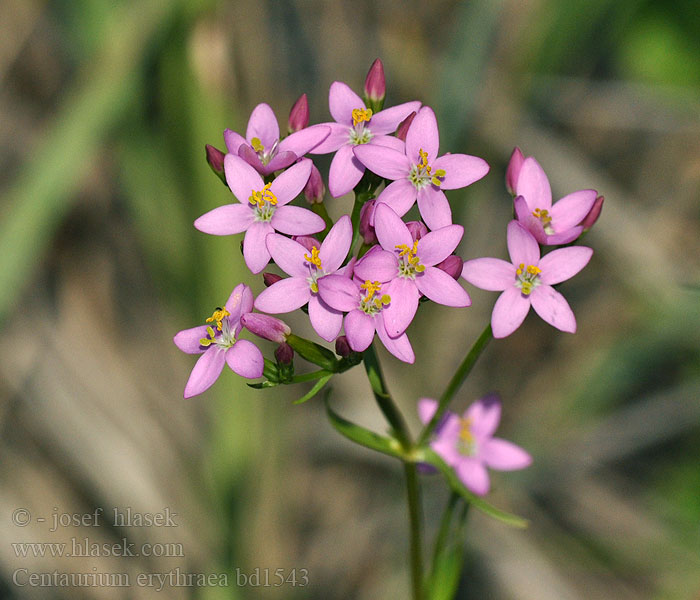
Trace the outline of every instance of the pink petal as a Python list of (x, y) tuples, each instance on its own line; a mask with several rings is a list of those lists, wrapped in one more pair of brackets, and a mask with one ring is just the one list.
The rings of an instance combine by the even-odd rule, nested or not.
[(262, 173), (266, 176), (279, 170), (284, 169), (295, 162), (299, 157), (294, 152), (288, 151), (278, 152), (267, 165), (262, 165)]
[(507, 243), (510, 256), (513, 264), (518, 265), (520, 264), (537, 266), (540, 258), (539, 246), (536, 240), (528, 230), (521, 224), (517, 221), (512, 221), (508, 224), (507, 231)]
[(514, 149), (508, 164), (506, 175), (506, 187), (511, 194), (515, 194), (515, 189), (520, 170), (524, 161), (524, 156), (519, 148), (516, 146)]
[(551, 226), (557, 232), (562, 232), (580, 224), (583, 219), (587, 216), (593, 206), (597, 197), (597, 191), (589, 189), (574, 192), (562, 198), (553, 205), (550, 211), (552, 219)]
[(418, 403), (418, 412), (419, 418), (422, 423), (427, 424), (432, 418), (436, 412), (438, 407), (438, 403), (437, 400), (426, 398), (421, 398)]
[(579, 237), (583, 231), (583, 226), (579, 226), (570, 227), (570, 229), (551, 235), (545, 235), (545, 245), (561, 245), (570, 243)]
[(404, 278), (396, 278), (389, 283), (382, 287), (381, 292), (387, 294), (391, 297), (391, 302), (388, 307), (382, 311), (384, 323), (386, 330), (391, 337), (395, 337), (403, 333), (410, 324), (415, 316), (418, 306), (419, 298), (419, 294), (415, 281)]
[(542, 283), (553, 285), (569, 279), (575, 275), (587, 265), (593, 253), (593, 249), (583, 246), (572, 246), (574, 247), (563, 248), (555, 250), (542, 257), (539, 263), (539, 267), (542, 271), (540, 277)]
[(173, 340), (176, 346), (182, 351), (189, 354), (200, 354), (206, 350), (201, 346), (199, 341), (203, 338), (208, 337), (207, 330), (207, 326), (203, 325), (180, 331), (174, 336)]
[(279, 127), (276, 117), (271, 107), (265, 103), (261, 103), (255, 107), (249, 119), (246, 134), (246, 138), (249, 143), (256, 137), (261, 141), (266, 151), (270, 150), (274, 143), (278, 141), (280, 136)]
[(535, 238), (537, 242), (543, 245), (547, 243), (547, 235), (545, 232), (544, 227), (540, 219), (536, 218), (532, 213), (531, 209), (528, 205), (526, 199), (522, 196), (516, 196), (514, 199), (514, 208), (517, 219)]
[(489, 165), (482, 159), (474, 156), (463, 154), (447, 154), (438, 158), (432, 163), (433, 173), (439, 169), (445, 170), (446, 174), (442, 180), (440, 188), (444, 190), (451, 190), (465, 187), (483, 178), (489, 171)]
[(398, 275), (398, 261), (395, 253), (383, 250), (378, 246), (374, 246), (355, 266), (354, 272), (356, 276), (363, 280), (386, 282), (390, 281)]
[(355, 352), (362, 352), (367, 349), (372, 342), (375, 331), (374, 319), (359, 310), (352, 310), (346, 315), (344, 326), (349, 345)]
[(546, 175), (539, 163), (532, 157), (528, 157), (523, 161), (518, 178), (516, 188), (516, 193), (525, 197), (529, 207), (533, 210), (537, 208), (550, 210), (552, 203), (552, 196), (550, 184)]
[(218, 378), (223, 368), (225, 361), (225, 351), (217, 346), (210, 346), (197, 361), (190, 375), (184, 391), (184, 398), (189, 398), (202, 393), (208, 389)]
[(309, 268), (305, 255), (311, 254), (306, 247), (296, 241), (279, 234), (270, 234), (266, 239), (267, 248), (274, 262), (286, 273), (294, 277), (305, 278), (309, 276)]
[(310, 176), (313, 164), (311, 160), (307, 159), (303, 159), (285, 171), (275, 178), (270, 187), (270, 191), (277, 197), (277, 207), (284, 206), (299, 195), (308, 181)]
[(258, 154), (246, 143), (239, 145), (238, 156), (246, 162), (251, 166), (259, 173), (264, 174), (265, 168)]
[(515, 331), (523, 322), (530, 308), (530, 301), (522, 295), (519, 289), (515, 287), (510, 287), (501, 294), (494, 305), (491, 321), (494, 338), (502, 338), (506, 337)]
[(318, 125), (321, 126), (327, 127), (331, 130), (329, 136), (317, 146), (311, 149), (308, 153), (315, 154), (324, 154), (337, 151), (342, 146), (350, 143), (350, 132), (351, 128), (346, 125), (333, 122), (328, 122)]
[(360, 298), (360, 292), (357, 285), (348, 278), (340, 275), (329, 275), (318, 280), (319, 294), (324, 301), (331, 307), (337, 310), (345, 312), (354, 310), (359, 306)]
[(412, 164), (418, 164), (420, 160), (419, 150), (427, 151), (428, 159), (430, 166), (437, 156), (439, 145), (439, 135), (436, 117), (433, 111), (430, 107), (424, 106), (418, 111), (410, 126), (406, 136), (406, 153)]
[(228, 153), (231, 153), (237, 156), (239, 147), (243, 144), (247, 143), (245, 139), (240, 135), (234, 131), (230, 129), (225, 129), (224, 134), (224, 139), (225, 143)]
[(225, 353), (226, 362), (233, 371), (240, 376), (250, 379), (254, 379), (262, 376), (264, 365), (263, 355), (257, 346), (248, 340), (240, 339), (230, 348)]
[(279, 281), (275, 283), (261, 292), (255, 301), (254, 307), (263, 312), (272, 314), (287, 313), (295, 310), (306, 304), (311, 297), (311, 293), (308, 282), (304, 278), (290, 277)]
[(522, 469), (528, 466), (532, 463), (532, 457), (524, 450), (518, 446), (508, 441), (499, 438), (496, 438), (485, 441), (479, 448), (479, 456), (489, 468), (498, 470), (507, 471)]
[(476, 459), (469, 457), (464, 457), (456, 466), (456, 472), (459, 478), (470, 491), (480, 496), (486, 495), (490, 488), (490, 482), (488, 473), (484, 465)]
[(322, 218), (311, 211), (305, 208), (294, 206), (280, 206), (275, 211), (270, 222), (273, 228), (277, 231), (290, 235), (306, 235), (322, 231), (325, 227), (325, 223)]
[(385, 328), (383, 320), (383, 312), (375, 315), (375, 323), (377, 334), (383, 344), (388, 351), (397, 358), (402, 361), (411, 364), (415, 363), (415, 355), (407, 335), (404, 333), (397, 337), (391, 337)]
[(374, 217), (374, 225), (376, 235), (383, 249), (393, 253), (398, 245), (405, 245), (410, 248), (413, 244), (413, 240), (408, 229), (399, 216), (385, 203), (378, 203), (375, 208)]
[(299, 157), (302, 157), (329, 137), (331, 131), (330, 127), (323, 125), (314, 125), (291, 134), (281, 141), (278, 148), (280, 152), (291, 151)]
[(411, 113), (420, 109), (421, 103), (417, 101), (411, 101), (385, 109), (373, 115), (369, 124), (372, 133), (377, 134), (385, 134), (394, 133), (401, 122)]
[(572, 333), (576, 333), (576, 322), (575, 317), (568, 303), (562, 295), (549, 285), (545, 284), (541, 284), (531, 292), (530, 299), (533, 308), (543, 320), (561, 331)]
[(265, 239), (267, 235), (273, 232), (273, 228), (270, 223), (260, 222), (253, 222), (247, 231), (244, 240), (244, 259), (246, 264), (252, 273), (256, 274), (261, 272), (271, 259), (265, 243)]
[(410, 209), (416, 201), (417, 193), (416, 187), (407, 179), (400, 179), (391, 183), (379, 194), (376, 205), (385, 204), (393, 209), (396, 214), (400, 217), (404, 216)]
[(319, 256), (321, 260), (322, 269), (327, 273), (333, 273), (341, 266), (349, 251), (352, 240), (353, 231), (350, 216), (344, 215), (333, 225), (320, 247)]
[(449, 226), (437, 229), (424, 235), (418, 242), (417, 249), (417, 254), (420, 258), (422, 264), (429, 267), (437, 264), (441, 262), (451, 255), (461, 240), (464, 232), (463, 226), (458, 225), (449, 225)]
[(497, 394), (488, 394), (475, 402), (465, 411), (464, 415), (470, 422), (470, 430), (475, 437), (482, 439), (492, 437), (496, 430), (501, 420), (502, 404)]
[(381, 177), (392, 180), (404, 179), (408, 176), (410, 169), (410, 164), (408, 159), (404, 153), (379, 145), (365, 144), (354, 147), (354, 155), (363, 165)]
[(364, 167), (355, 157), (353, 153), (353, 146), (346, 145), (339, 148), (331, 162), (328, 186), (331, 195), (336, 198), (344, 195), (351, 191), (360, 180), (364, 172)]
[(308, 307), (309, 313), (309, 318), (312, 326), (316, 333), (323, 339), (329, 342), (334, 341), (340, 332), (343, 321), (343, 317), (342, 312), (334, 310), (324, 303), (322, 299), (317, 296), (312, 296), (309, 301)]
[(253, 296), (251, 288), (245, 284), (241, 283), (234, 288), (227, 301), (225, 307), (230, 313), (229, 320), (237, 326), (242, 314), (252, 311), (253, 305)]
[(346, 84), (342, 82), (336, 81), (331, 84), (329, 92), (329, 108), (331, 115), (336, 122), (345, 125), (352, 126), (353, 122), (352, 115), (352, 110), (357, 109), (364, 109), (365, 105), (361, 98)]
[(236, 203), (222, 206), (211, 210), (195, 220), (194, 224), (195, 228), (202, 232), (214, 235), (228, 235), (240, 233), (247, 230), (254, 220), (254, 214), (249, 205), (240, 204)]
[(449, 203), (444, 193), (439, 189), (432, 185), (428, 185), (418, 190), (417, 201), (420, 213), (426, 225), (432, 230), (438, 229), (452, 224), (452, 216)]
[(263, 189), (264, 183), (259, 173), (245, 161), (237, 155), (227, 154), (224, 160), (224, 167), (227, 184), (237, 199), (244, 205), (248, 205), (252, 191), (259, 191)]
[(467, 281), (478, 288), (490, 291), (502, 291), (514, 285), (516, 274), (516, 268), (510, 263), (501, 259), (491, 258), (480, 258), (471, 260), (465, 262), (462, 269), (462, 277)]
[(368, 143), (368, 145), (375, 145), (389, 148), (394, 150), (400, 152), (405, 155), (405, 143), (400, 139), (394, 136), (380, 135), (374, 135)]
[(428, 267), (425, 271), (417, 275), (415, 280), (415, 284), (419, 291), (433, 301), (446, 306), (457, 307), (465, 307), (470, 306), (471, 302), (470, 298), (467, 292), (460, 286), (458, 282), (445, 272), (435, 267)]

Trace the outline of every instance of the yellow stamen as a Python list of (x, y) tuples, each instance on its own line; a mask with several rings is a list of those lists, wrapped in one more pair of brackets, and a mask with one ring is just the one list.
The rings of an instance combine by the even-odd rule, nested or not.
[(528, 274), (532, 275), (536, 275), (540, 273), (541, 273), (541, 269), (535, 266), (531, 265), (530, 264), (527, 268), (527, 270)]
[(552, 222), (552, 218), (549, 214), (547, 209), (540, 209), (538, 208), (533, 211), (532, 215), (537, 218), (541, 221), (543, 225), (547, 225)]
[(432, 169), (431, 168), (428, 164), (428, 156), (427, 152), (426, 152), (421, 149), (419, 149), (420, 161), (418, 165), (419, 168), (423, 168), (426, 170), (427, 174), (430, 174)]
[(253, 149), (254, 149), (256, 153), (260, 153), (264, 152), (264, 145), (262, 144), (260, 139), (256, 137), (254, 137), (251, 141), (251, 145)]
[(252, 190), (251, 196), (249, 198), (249, 204), (257, 204), (258, 208), (262, 209), (267, 201), (271, 205), (277, 205), (277, 199), (274, 193), (270, 189), (271, 183), (267, 183), (261, 191)]
[(518, 268), (516, 269), (516, 273), (518, 276), (522, 275), (523, 271), (524, 271), (525, 267), (524, 263), (520, 263)]
[(352, 109), (353, 126), (357, 125), (361, 122), (369, 122), (373, 114), (372, 110), (368, 108), (364, 109), (358, 109)]
[(404, 244), (397, 245), (394, 247), (400, 250), (399, 257), (406, 257), (409, 264), (412, 265), (417, 272), (422, 272), (425, 270), (425, 266), (420, 264), (420, 259), (417, 255), (417, 246), (418, 242), (414, 241), (413, 247), (411, 248)]
[(469, 418), (464, 418), (460, 420), (460, 432), (459, 436), (462, 441), (470, 443), (474, 440), (473, 435), (470, 429), (471, 421)]
[(366, 290), (367, 294), (364, 300), (367, 301), (377, 292), (381, 289), (381, 283), (378, 281), (374, 281), (366, 280), (365, 283), (360, 286), (361, 289)]
[(317, 247), (313, 246), (311, 250), (311, 256), (305, 253), (304, 257), (309, 263), (314, 265), (319, 269), (322, 267), (321, 262), (319, 255), (319, 251)]
[[(216, 322), (216, 324), (218, 331), (222, 331), (222, 322), (225, 317), (231, 315), (226, 308), (217, 307), (211, 317), (207, 318), (206, 321), (208, 323), (212, 322)], [(213, 338), (213, 330), (210, 326), (207, 330), (211, 330), (210, 336)]]

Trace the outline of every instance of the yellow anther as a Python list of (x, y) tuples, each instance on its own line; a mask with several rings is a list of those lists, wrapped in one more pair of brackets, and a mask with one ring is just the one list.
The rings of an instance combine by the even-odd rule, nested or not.
[(522, 275), (523, 271), (524, 271), (525, 267), (524, 263), (520, 263), (518, 268), (516, 269), (516, 273), (518, 276)]
[(391, 298), (388, 294), (384, 294), (381, 298), (381, 302), (383, 305), (387, 305), (391, 302)]
[(274, 193), (270, 189), (271, 183), (267, 183), (261, 191), (252, 190), (251, 196), (249, 198), (249, 204), (257, 204), (258, 208), (262, 209), (267, 201), (271, 205), (277, 205), (277, 199)]
[[(220, 331), (222, 330), (222, 322), (225, 317), (230, 316), (229, 311), (225, 308), (217, 307), (213, 313), (212, 316), (206, 319), (206, 323), (216, 322), (217, 329)], [(214, 337), (213, 329), (208, 326), (207, 331), (211, 330), (210, 337)]]
[(522, 294), (526, 295), (530, 294), (533, 288), (533, 284), (529, 281), (523, 281), (522, 283), (521, 290)]
[(256, 153), (263, 153), (265, 149), (264, 146), (259, 138), (255, 137), (251, 139), (251, 145), (253, 149), (254, 149)]
[(532, 275), (536, 275), (540, 273), (541, 273), (541, 269), (535, 266), (531, 265), (530, 264), (527, 268), (527, 270), (528, 274)]
[(367, 291), (364, 301), (369, 301), (374, 295), (377, 292), (381, 289), (381, 283), (378, 281), (374, 281), (366, 280), (365, 283), (360, 286), (362, 290), (363, 289)]
[(368, 108), (364, 109), (358, 109), (352, 109), (353, 126), (357, 125), (361, 122), (369, 122), (373, 114), (372, 110)]
[(473, 435), (470, 429), (471, 419), (467, 418), (462, 418), (464, 419), (460, 419), (460, 431), (459, 438), (464, 442), (470, 443), (474, 440)]
[(428, 156), (427, 152), (426, 152), (421, 149), (419, 149), (420, 163), (419, 161), (418, 167), (426, 168), (430, 173), (430, 168), (428, 164)]
[(311, 250), (311, 256), (305, 253), (304, 257), (309, 263), (314, 265), (319, 269), (322, 267), (321, 262), (319, 255), (319, 251), (317, 247), (313, 246)]
[(536, 208), (532, 213), (533, 216), (537, 218), (541, 221), (543, 225), (547, 225), (552, 222), (552, 218), (549, 214), (547, 209), (542, 209)]

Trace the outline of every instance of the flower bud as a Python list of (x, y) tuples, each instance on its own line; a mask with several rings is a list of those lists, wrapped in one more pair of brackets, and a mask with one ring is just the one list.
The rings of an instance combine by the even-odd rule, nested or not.
[(516, 195), (516, 186), (521, 167), (525, 159), (520, 149), (516, 146), (514, 149), (510, 158), (506, 173), (506, 185), (507, 189), (512, 195)]
[(376, 113), (382, 109), (386, 93), (386, 88), (384, 70), (382, 62), (378, 57), (373, 63), (370, 68), (367, 75), (364, 86), (364, 96), (366, 104)]
[(374, 227), (371, 224), (371, 218), (374, 210), (375, 200), (373, 199), (366, 202), (361, 208), (360, 217), (359, 230), (365, 244), (369, 245), (377, 243), (378, 240), (376, 236)]
[(411, 234), (413, 240), (417, 241), (419, 240), (428, 233), (428, 229), (422, 222), (418, 221), (412, 221), (405, 224)]
[(445, 260), (435, 266), (442, 270), (456, 280), (458, 280), (461, 275), (462, 271), (463, 263), (462, 259), (456, 255), (449, 255)]
[(311, 252), (313, 247), (320, 249), (321, 244), (317, 239), (312, 236), (292, 236), (292, 239), (300, 244), (310, 252)]
[(584, 227), (584, 232), (590, 230), (597, 221), (601, 213), (604, 201), (604, 197), (602, 195), (597, 197), (591, 209), (587, 215), (580, 224)]
[(269, 287), (283, 278), (279, 275), (274, 273), (267, 272), (263, 272), (263, 280), (265, 287)]
[(309, 123), (309, 109), (307, 96), (304, 92), (297, 100), (291, 108), (288, 121), (288, 130), (290, 134), (298, 131), (307, 127)]
[(338, 337), (335, 342), (335, 353), (343, 358), (346, 358), (353, 352), (345, 335)]
[(287, 337), (291, 334), (291, 328), (284, 322), (279, 319), (268, 315), (256, 313), (247, 313), (241, 316), (240, 323), (247, 329), (259, 337), (275, 342), (281, 343), (286, 341)]
[(303, 190), (305, 197), (309, 204), (318, 204), (322, 202), (325, 194), (325, 186), (321, 174), (315, 165), (312, 165), (311, 174), (307, 183)]
[(284, 365), (288, 365), (293, 362), (294, 352), (292, 348), (285, 342), (281, 342), (277, 348), (274, 353), (275, 358), (279, 364)]
[(407, 133), (410, 126), (417, 113), (414, 111), (405, 118), (398, 126), (396, 133), (396, 137), (401, 140), (405, 142)]
[(223, 152), (211, 145), (207, 144), (205, 145), (206, 155), (206, 159), (210, 167), (215, 174), (226, 184), (224, 169), (224, 159), (225, 155)]

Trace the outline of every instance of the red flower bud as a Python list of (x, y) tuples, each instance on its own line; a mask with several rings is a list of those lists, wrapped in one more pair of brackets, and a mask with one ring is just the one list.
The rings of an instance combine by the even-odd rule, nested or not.
[(386, 88), (384, 70), (381, 59), (377, 58), (373, 63), (368, 72), (364, 86), (364, 94), (366, 103), (375, 111), (375, 106), (383, 104), (386, 93)]
[(292, 236), (292, 239), (300, 244), (310, 252), (311, 252), (313, 247), (320, 249), (321, 245), (317, 239), (312, 236)]
[(211, 168), (216, 174), (220, 176), (224, 174), (224, 160), (225, 154), (221, 151), (213, 146), (208, 144), (205, 145), (206, 154), (206, 158), (208, 163)]
[(275, 342), (281, 343), (286, 341), (287, 336), (291, 333), (291, 328), (284, 322), (277, 318), (268, 315), (256, 313), (247, 313), (241, 316), (240, 323), (247, 329), (259, 337)]
[(405, 118), (398, 126), (396, 133), (396, 137), (404, 141), (406, 140), (406, 135), (411, 124), (417, 113), (414, 111)]
[(369, 245), (377, 243), (377, 239), (374, 228), (370, 223), (376, 201), (373, 199), (368, 201), (362, 206), (360, 214), (360, 221), (359, 226), (360, 234), (362, 235), (364, 243)]
[(418, 221), (413, 221), (405, 223), (414, 241), (418, 241), (419, 240), (428, 233), (428, 229), (422, 222)]
[(297, 100), (291, 108), (288, 121), (288, 131), (291, 133), (298, 131), (307, 127), (309, 123), (309, 109), (307, 96), (304, 92)]
[(307, 183), (304, 189), (304, 195), (309, 204), (318, 204), (322, 202), (325, 194), (325, 186), (321, 174), (315, 165), (312, 165), (311, 174)]
[(288, 365), (293, 362), (294, 352), (292, 348), (285, 342), (279, 344), (274, 353), (275, 358), (278, 363), (284, 365)]
[(263, 281), (266, 287), (269, 287), (283, 278), (280, 275), (268, 272), (263, 272)]
[(585, 231), (590, 230), (597, 221), (601, 213), (604, 201), (604, 197), (602, 195), (597, 197), (591, 209), (588, 214), (581, 223)]
[(346, 336), (339, 336), (335, 342), (335, 353), (343, 358), (348, 357), (352, 352), (348, 341)]
[(516, 146), (514, 149), (509, 162), (506, 173), (506, 185), (507, 189), (511, 194), (516, 195), (516, 191), (515, 191), (520, 170), (525, 159), (520, 149)]
[(461, 275), (463, 265), (463, 261), (459, 256), (455, 255), (449, 255), (445, 260), (435, 266), (444, 271), (454, 279), (458, 280)]

